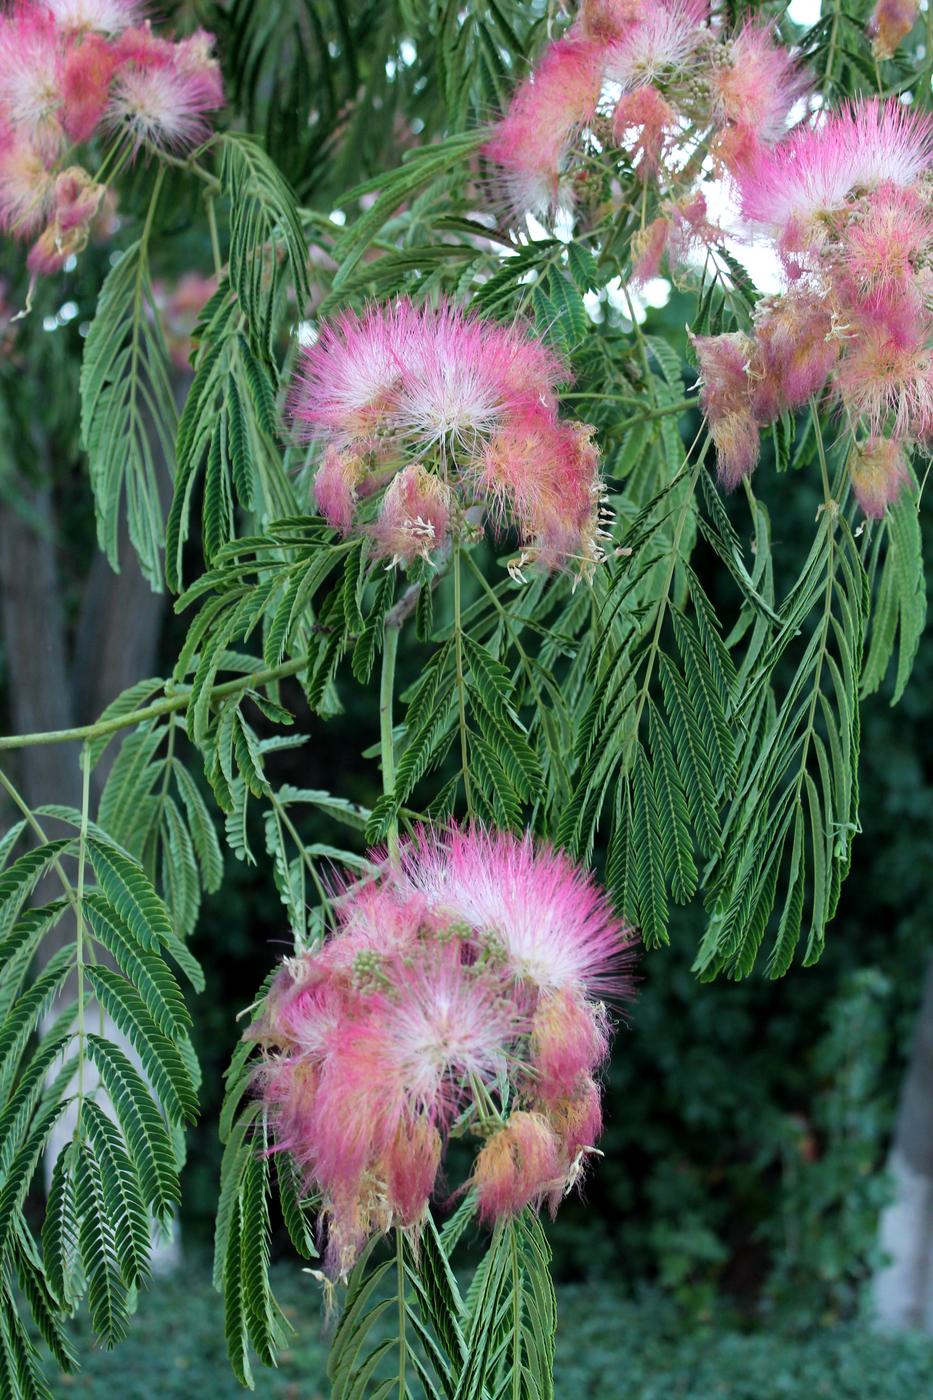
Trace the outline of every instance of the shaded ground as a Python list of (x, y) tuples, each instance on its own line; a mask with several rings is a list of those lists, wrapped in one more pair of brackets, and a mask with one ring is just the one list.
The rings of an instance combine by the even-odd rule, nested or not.
[[(933, 1395), (933, 1339), (912, 1337), (895, 1340), (874, 1336), (855, 1323), (839, 1324), (798, 1338), (781, 1333), (747, 1334), (686, 1326), (669, 1306), (653, 1301), (632, 1304), (594, 1286), (567, 1287), (559, 1292), (560, 1324), (556, 1393), (559, 1400), (780, 1400), (929, 1400)], [(87, 1337), (79, 1327), (84, 1370), (77, 1377), (52, 1377), (55, 1396), (108, 1400), (188, 1400), (198, 1396), (227, 1400), (244, 1394), (229, 1372), (224, 1351), (221, 1302), (211, 1289), (206, 1267), (189, 1265), (179, 1278), (155, 1284), (143, 1295), (130, 1337), (114, 1354), (89, 1351)], [(328, 1390), (324, 1377), (325, 1343), (317, 1285), (296, 1266), (279, 1265), (275, 1271), (276, 1292), (297, 1332), (291, 1347), (281, 1355), (278, 1372), (256, 1371), (256, 1394), (262, 1400), (326, 1400)]]

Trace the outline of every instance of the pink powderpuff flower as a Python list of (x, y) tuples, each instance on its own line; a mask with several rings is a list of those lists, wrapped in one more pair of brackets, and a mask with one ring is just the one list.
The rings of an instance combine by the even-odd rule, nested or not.
[(368, 306), (362, 314), (347, 312), (323, 324), (315, 342), (301, 352), (289, 399), (290, 414), (304, 441), (328, 435), (341, 447), (358, 440), (369, 442), (394, 423), (401, 386), (401, 368), (410, 340), (421, 333), (420, 317), (410, 302), (401, 300), (393, 304)]
[(19, 6), (9, 15), (0, 18), (0, 112), (7, 123), (30, 140), (47, 160), (52, 161), (60, 151), (63, 139), (59, 116), (62, 97), (63, 57), (62, 38), (50, 16), (36, 7)]
[(391, 564), (411, 565), (418, 557), (430, 561), (431, 554), (446, 541), (450, 522), (452, 496), (449, 487), (438, 477), (429, 472), (419, 463), (411, 463), (394, 477), (387, 488), (377, 519), (370, 532), (375, 543), (377, 556), (389, 559)]
[(551, 492), (548, 506), (539, 508), (532, 520), (532, 549), (537, 561), (549, 569), (574, 567), (577, 575), (587, 575), (604, 557), (601, 503), (603, 499), (603, 487), (599, 472), (599, 453), (593, 438), (595, 430), (591, 425), (575, 422), (559, 424), (564, 448), (551, 465)]
[(507, 373), (512, 361), (512, 347), (507, 333), (500, 335), (494, 325), (464, 313), (461, 309), (445, 303), (436, 312), (426, 308), (420, 312), (418, 334), (409, 339), (401, 360), (401, 385), (394, 425), (421, 447), (450, 444), (458, 448), (472, 448), (500, 422), (507, 407)]
[(755, 139), (767, 144), (775, 141), (784, 134), (788, 117), (795, 103), (809, 91), (812, 81), (798, 66), (794, 53), (780, 43), (772, 26), (748, 20), (726, 44), (727, 62), (713, 68), (711, 74), (715, 111), (719, 121), (753, 134)]
[(562, 178), (573, 141), (580, 131), (594, 119), (603, 76), (603, 45), (570, 34), (547, 48), (534, 73), (515, 90), (506, 113), (482, 151), (501, 168), (501, 182), (511, 214), (519, 216), (529, 213), (546, 214), (568, 202), (567, 189), (562, 187)]
[(536, 1099), (548, 1104), (572, 1097), (591, 1076), (608, 1052), (609, 1043), (605, 1012), (601, 1004), (587, 1001), (576, 988), (565, 987), (541, 997), (532, 1018), (530, 1043), (532, 1068), (534, 1072), (532, 1087)]
[(442, 1141), (437, 1129), (424, 1117), (416, 1116), (402, 1122), (392, 1143), (382, 1159), (380, 1175), (385, 1179), (389, 1204), (401, 1224), (410, 1227), (417, 1224), (423, 1216), (432, 1195), (441, 1159)]
[(887, 507), (896, 501), (904, 488), (911, 483), (903, 443), (885, 437), (873, 436), (854, 448), (847, 465), (855, 496), (865, 515), (871, 518), (881, 518)]
[(41, 0), (42, 5), (63, 31), (74, 33), (88, 31), (111, 35), (120, 34), (124, 29), (142, 22), (146, 7), (142, 0)]
[(81, 226), (87, 226), (95, 216), (105, 187), (94, 181), (86, 169), (73, 165), (58, 175), (55, 184), (55, 217), (59, 228), (65, 233)]
[(726, 233), (718, 226), (710, 221), (705, 196), (699, 191), (667, 206), (671, 224), (668, 251), (670, 261), (675, 264), (683, 263), (692, 251), (701, 248), (708, 248), (723, 241)]
[(224, 105), (225, 97), (220, 66), (214, 54), (215, 37), (200, 27), (192, 35), (175, 43), (175, 63), (179, 71), (187, 77), (192, 86), (192, 90), (198, 93), (198, 100), (205, 111), (217, 110)]
[(772, 421), (782, 410), (798, 408), (823, 387), (838, 358), (840, 341), (834, 334), (831, 310), (825, 298), (808, 291), (792, 291), (783, 296), (764, 298), (757, 307), (755, 331), (757, 350), (755, 369), (757, 377), (754, 387), (755, 414), (760, 423)]
[(864, 420), (873, 436), (891, 432), (895, 438), (928, 436), (933, 429), (933, 361), (929, 345), (929, 327), (923, 314), (910, 303), (875, 304), (857, 320), (836, 373), (836, 388), (851, 418)]
[(70, 140), (80, 144), (91, 137), (102, 119), (109, 99), (110, 84), (117, 67), (117, 57), (114, 47), (98, 34), (92, 33), (69, 49), (65, 59), (61, 86), (63, 127)]
[(699, 363), (702, 405), (717, 452), (718, 477), (726, 489), (734, 489), (743, 478), (754, 470), (760, 451), (759, 427), (752, 409), (752, 385), (749, 373), (755, 350), (753, 342), (745, 333), (736, 332), (710, 337), (691, 337)]
[(315, 475), (313, 487), (315, 505), (328, 524), (346, 535), (352, 527), (357, 501), (358, 487), (365, 473), (365, 467), (361, 457), (329, 445)]
[(470, 478), (486, 499), (495, 523), (499, 525), (512, 518), (525, 539), (534, 534), (538, 520), (559, 509), (553, 466), (568, 445), (563, 424), (540, 405), (531, 404), (509, 414), (480, 454), (474, 458), (470, 470)]
[[(620, 990), (619, 957), (629, 939), (592, 882), (556, 853), (513, 836), (452, 828), (440, 833), (423, 832), (403, 850), (401, 866), (384, 864), (372, 879), (334, 896), (339, 922), (322, 947), (288, 960), (272, 982), (262, 1014), (249, 1033), (265, 1054), (254, 1082), (264, 1101), (278, 1151), (287, 1151), (323, 1199), (327, 1270), (336, 1276), (348, 1271), (368, 1236), (396, 1224), (417, 1231), (435, 1185), (447, 1136), (453, 1126), (486, 1138), (492, 1118), (509, 1103), (516, 1111), (487, 1138), (468, 1184), (476, 1188), (487, 1221), (548, 1199), (553, 1209), (579, 1173), (581, 1156), (595, 1141), (600, 1123), (599, 1091), (591, 1076), (606, 1052), (608, 1024), (604, 1008), (587, 997), (586, 983)], [(458, 882), (478, 883), (469, 861), (496, 880), (506, 900), (467, 909)], [(534, 980), (532, 962), (546, 970)]]
[(606, 50), (606, 77), (621, 84), (625, 90), (650, 85), (673, 72), (682, 77), (699, 49), (707, 42), (708, 32), (704, 25), (708, 10), (706, 0), (645, 0), (637, 17)]
[(476, 1158), (470, 1183), (475, 1191), (480, 1218), (487, 1224), (517, 1214), (528, 1205), (539, 1206), (544, 1199), (562, 1191), (566, 1170), (557, 1136), (545, 1116), (539, 1113), (520, 1110), (512, 1113), (504, 1126), (493, 1133)]
[(644, 0), (583, 0), (579, 21), (581, 32), (587, 36), (605, 41), (610, 41), (619, 38), (640, 19), (644, 6)]
[(601, 1096), (598, 1084), (591, 1078), (582, 1082), (571, 1096), (550, 1102), (542, 1109), (558, 1138), (565, 1157), (572, 1165), (572, 1176), (579, 1158), (584, 1154), (593, 1150), (602, 1130)]
[(613, 136), (617, 143), (628, 150), (634, 163), (638, 162), (638, 171), (643, 180), (656, 172), (665, 143), (676, 127), (676, 112), (655, 87), (648, 85), (622, 95), (613, 113)]
[(367, 1028), (359, 1031), (353, 1053), (379, 1065), (378, 1076), (403, 1103), (446, 1128), (463, 1106), (472, 1080), (489, 1084), (508, 1071), (507, 1049), (527, 1028), (527, 1020), (509, 993), (508, 970), (493, 961), (465, 963), (463, 943), (455, 935), (444, 941), (424, 944), (415, 957), (386, 959), (380, 972), (379, 985), (370, 1002)]
[(859, 203), (843, 235), (842, 259), (846, 273), (852, 277), (861, 291), (888, 290), (895, 287), (906, 288), (914, 279), (917, 269), (933, 250), (933, 221), (927, 201), (917, 189), (900, 187), (884, 181)]
[(494, 936), (514, 974), (542, 992), (577, 985), (590, 993), (624, 994), (628, 984), (619, 971), (632, 947), (633, 935), (613, 913), (607, 900), (590, 876), (572, 864), (562, 852), (511, 833), (452, 825), (442, 832), (425, 829), (402, 849), (399, 877), (407, 887), (424, 895), (433, 910)]
[(7, 134), (0, 138), (0, 222), (4, 229), (18, 237), (28, 238), (42, 226), (50, 213), (54, 197), (55, 180), (41, 153), (28, 138)]
[[(356, 874), (352, 883), (343, 889), (338, 879), (333, 882), (334, 909), (337, 928), (335, 936), (327, 940), (316, 957), (321, 965), (334, 972), (349, 974), (361, 953), (376, 953), (382, 956), (406, 955), (415, 951), (421, 931), (431, 924), (426, 901), (421, 895), (398, 887), (396, 883), (385, 878), (360, 881)], [(384, 852), (373, 854), (373, 859), (384, 863)]]
[(176, 44), (153, 37), (147, 28), (126, 31), (118, 40), (117, 51), (120, 63), (107, 111), (107, 120), (112, 129), (127, 131), (136, 151), (144, 145), (171, 152), (190, 150), (206, 139), (211, 130), (208, 114), (222, 105), (223, 95), (217, 66), (210, 54), (210, 38), (201, 31), (190, 40)]
[(636, 287), (641, 286), (659, 274), (664, 255), (668, 248), (673, 228), (671, 219), (660, 215), (643, 229), (638, 231), (631, 240), (632, 265), (630, 280), (631, 284)]
[(867, 24), (867, 32), (872, 41), (872, 52), (878, 60), (886, 60), (893, 57), (902, 40), (911, 32), (917, 20), (919, 12), (919, 0), (878, 0)]
[(753, 167), (742, 175), (740, 186), (744, 216), (779, 233), (790, 228), (803, 237), (818, 227), (821, 217), (841, 210), (855, 191), (871, 190), (885, 181), (897, 187), (911, 186), (933, 163), (933, 117), (892, 99), (881, 102), (874, 99), (854, 101), (825, 116), (817, 126), (797, 129), (776, 147), (763, 152)]

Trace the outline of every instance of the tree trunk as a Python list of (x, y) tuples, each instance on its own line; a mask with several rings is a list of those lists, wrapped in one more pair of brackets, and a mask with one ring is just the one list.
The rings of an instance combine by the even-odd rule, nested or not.
[(880, 1240), (887, 1262), (880, 1268), (874, 1279), (874, 1302), (880, 1326), (893, 1330), (920, 1329), (933, 1333), (933, 957), (928, 964), (910, 1057), (904, 1078), (888, 1165), (895, 1196), (881, 1215)]
[[(95, 554), (85, 585), (83, 602), (69, 667), (65, 617), (56, 561), (57, 524), (51, 489), (46, 485), (31, 493), (32, 522), (24, 522), (10, 505), (0, 506), (0, 610), (7, 667), (7, 692), (12, 732), (22, 733), (65, 728), (92, 721), (111, 700), (136, 680), (155, 673), (159, 635), (164, 612), (164, 597), (153, 593), (139, 570), (126, 533), (121, 539), (121, 574), (114, 574), (103, 555)], [(82, 786), (77, 743), (28, 747), (18, 754), (14, 774), (29, 807), (55, 802), (80, 807)], [(45, 1152), (46, 1185), (61, 1149), (70, 1141), (75, 1125), (74, 1111), (67, 1111), (56, 1121)], [(169, 1272), (179, 1261), (177, 1231), (170, 1238), (153, 1239), (152, 1264), (155, 1272)], [(75, 933), (65, 917), (42, 945), (45, 958)], [(104, 1033), (138, 1063), (135, 1052), (119, 1028), (105, 1016)], [(60, 895), (55, 875), (42, 880), (35, 896), (40, 903)], [(98, 798), (109, 764), (106, 756), (94, 772), (94, 796)], [(63, 832), (53, 820), (43, 819), (43, 827), (53, 836)], [(94, 1066), (87, 1066), (88, 1088), (95, 1082)]]

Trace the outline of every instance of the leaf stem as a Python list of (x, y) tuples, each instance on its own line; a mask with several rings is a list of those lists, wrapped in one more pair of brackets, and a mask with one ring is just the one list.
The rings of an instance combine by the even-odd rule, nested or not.
[(512, 1382), (512, 1400), (521, 1400), (522, 1365), (521, 1360), (521, 1307), (522, 1303), (518, 1254), (515, 1221), (509, 1225), (511, 1253), (513, 1333)]
[[(91, 724), (62, 730), (33, 732), (22, 735), (0, 737), (0, 750), (16, 750), (34, 746), (90, 740), (108, 735), (160, 716), (186, 709), (190, 700), (190, 689), (178, 694), (169, 696), (127, 714)], [(297, 674), (309, 664), (310, 656), (304, 655), (274, 667), (255, 672), (212, 687), (209, 693), (212, 700), (220, 699)]]
[[(394, 796), (395, 787), (395, 764), (393, 710), (394, 684), (400, 627), (388, 625), (384, 627), (379, 711), (380, 721), (380, 740), (383, 792), (386, 797)], [(387, 836), (390, 862), (394, 865), (399, 861), (399, 837), (397, 814), (389, 824)]]
[(406, 1374), (407, 1370), (408, 1350), (406, 1326), (404, 1240), (402, 1228), (396, 1226), (396, 1259), (399, 1339), (399, 1363), (398, 1390), (399, 1400), (406, 1400), (408, 1393)]
[(75, 1130), (76, 1139), (80, 1136), (84, 1091), (86, 1048), (84, 966), (84, 944), (85, 924), (83, 907), (89, 813), (91, 763), (87, 744), (81, 751), (82, 789), (81, 822), (78, 841), (78, 862), (76, 900), (76, 974), (77, 978), (76, 1013), (78, 1028), (78, 1078), (77, 1111)]
[(455, 660), (458, 700), (461, 758), (465, 796), (469, 816), (473, 817), (473, 806), (468, 764), (465, 694), (461, 617), (461, 576), (460, 561), (461, 549), (459, 539), (454, 546), (453, 557)]
[[(23, 814), (28, 824), (40, 842), (45, 845), (49, 839), (41, 825), (22, 796), (4, 772), (0, 768), (0, 784), (17, 807)], [(52, 865), (62, 885), (66, 898), (77, 916), (78, 906), (76, 892), (64, 869), (60, 859), (57, 855), (52, 861)]]
[(222, 273), (223, 264), (221, 256), (215, 206), (213, 192), (209, 190), (205, 195), (205, 200), (215, 274), (219, 280)]

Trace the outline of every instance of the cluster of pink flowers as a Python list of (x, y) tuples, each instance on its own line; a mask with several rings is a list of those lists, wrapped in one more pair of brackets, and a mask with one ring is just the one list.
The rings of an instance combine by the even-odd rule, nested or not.
[[(420, 557), (431, 561), (453, 532), (468, 527), (472, 509), (488, 510), (494, 521), (516, 527), (524, 549), (518, 568), (534, 559), (547, 567), (564, 566), (585, 572), (602, 558), (602, 489), (591, 427), (558, 417), (556, 388), (568, 373), (556, 356), (518, 327), (483, 320), (449, 304), (434, 308), (400, 300), (325, 322), (314, 344), (302, 351), (290, 400), (292, 417), (301, 435), (319, 442), (323, 451), (314, 481), (315, 501), (328, 523), (342, 531), (365, 530), (376, 555), (407, 566)], [(362, 500), (385, 487), (375, 519), (360, 521)]]
[(16, 0), (10, 12), (0, 18), (0, 227), (22, 239), (36, 239), (27, 260), (33, 275), (53, 273), (84, 246), (107, 187), (75, 159), (75, 149), (100, 135), (114, 142), (125, 160), (144, 146), (172, 152), (190, 150), (210, 134), (207, 114), (223, 105), (223, 86), (210, 35), (201, 30), (177, 43), (154, 35), (142, 18), (140, 0)]
[(758, 462), (760, 428), (829, 386), (853, 445), (850, 469), (855, 494), (867, 515), (880, 516), (908, 478), (906, 463), (912, 445), (933, 437), (933, 207), (933, 118), (898, 102), (869, 100), (823, 115), (814, 126), (799, 128), (740, 175), (743, 216), (775, 244), (789, 284), (786, 293), (760, 301), (751, 332), (694, 339), (703, 387), (702, 399), (718, 454), (720, 476), (726, 486), (735, 486)]
[(481, 1141), (468, 1180), (453, 1195), (474, 1191), (479, 1215), (488, 1223), (547, 1201), (552, 1211), (577, 1179), (601, 1129), (600, 1091), (594, 1076), (608, 1049), (608, 1019), (602, 997), (627, 991), (623, 970), (631, 938), (592, 881), (556, 851), (510, 834), (455, 828), (422, 831), (375, 879), (348, 888), (336, 901), (337, 925), (321, 947), (287, 960), (270, 989), (263, 1015), (250, 1032), (266, 1052), (257, 1080), (274, 1131), (276, 1150), (288, 1152), (305, 1174), (308, 1189), (321, 1194), (327, 1268), (335, 1277), (347, 1273), (368, 1237), (395, 1224), (417, 1230), (438, 1182), (446, 1141), (470, 1135)]
[(606, 152), (621, 151), (643, 180), (657, 179), (664, 195), (663, 212), (637, 238), (632, 266), (635, 281), (655, 275), (665, 251), (677, 263), (690, 249), (716, 239), (699, 183), (708, 150), (722, 169), (734, 174), (744, 169), (785, 133), (792, 109), (810, 87), (792, 52), (781, 45), (772, 26), (751, 20), (732, 33), (711, 15), (708, 0), (588, 0), (574, 25), (547, 49), (531, 76), (519, 86), (484, 151), (499, 168), (498, 180), (511, 213), (545, 216), (581, 204), (598, 208), (611, 194)]

